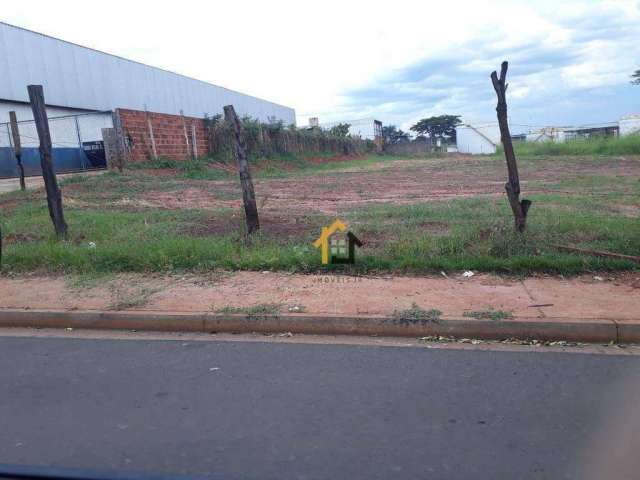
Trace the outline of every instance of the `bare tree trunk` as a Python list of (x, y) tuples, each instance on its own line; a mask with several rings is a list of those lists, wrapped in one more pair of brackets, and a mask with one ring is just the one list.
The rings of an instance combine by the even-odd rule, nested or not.
[(249, 169), (243, 130), (240, 122), (232, 105), (226, 105), (224, 109), (225, 120), (232, 126), (234, 134), (234, 150), (238, 168), (242, 190), (246, 221), (247, 233), (247, 237), (259, 229), (259, 221), (254, 189)]
[(15, 111), (9, 111), (11, 131), (13, 142), (14, 150), (18, 168), (20, 185), (22, 192), (26, 189), (24, 174), (24, 168), (21, 159), (21, 143), (18, 126), (17, 119)]
[(28, 85), (28, 92), (30, 101), (40, 143), (39, 147), (42, 171), (47, 197), (49, 211), (54, 227), (56, 233), (59, 238), (66, 238), (68, 229), (64, 218), (61, 194), (53, 166), (52, 161), (52, 145), (42, 86), (40, 85)]
[(531, 205), (531, 201), (524, 199), (520, 201), (520, 189), (518, 169), (508, 124), (506, 93), (507, 88), (506, 77), (508, 66), (508, 62), (504, 61), (501, 66), (500, 78), (494, 70), (491, 74), (491, 78), (498, 100), (496, 109), (499, 126), (501, 134), (501, 138), (506, 160), (508, 172), (508, 181), (505, 185), (505, 187), (509, 202), (514, 215), (515, 227), (518, 232), (525, 232), (527, 213)]

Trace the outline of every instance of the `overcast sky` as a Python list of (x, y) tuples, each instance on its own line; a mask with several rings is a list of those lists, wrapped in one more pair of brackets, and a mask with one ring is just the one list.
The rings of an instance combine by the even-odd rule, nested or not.
[(253, 1), (235, 0), (223, 2), (184, 0), (180, 2), (142, 1), (3, 1), (0, 20), (281, 103), (296, 109), (299, 124), (305, 124), (309, 116), (318, 116), (322, 122), (372, 117), (407, 128), (425, 115), (459, 114), (468, 122), (492, 121), (495, 117), (495, 96), (488, 76), (505, 59), (510, 60), (508, 100), (513, 125), (574, 125), (617, 120), (623, 114), (640, 112), (640, 86), (629, 85), (630, 74), (640, 67), (640, 0), (612, 1), (404, 1)]

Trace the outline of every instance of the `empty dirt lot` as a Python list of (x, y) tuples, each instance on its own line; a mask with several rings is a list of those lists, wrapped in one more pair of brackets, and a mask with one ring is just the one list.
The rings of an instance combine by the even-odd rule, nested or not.
[(635, 267), (630, 263), (558, 252), (554, 244), (636, 255), (640, 248), (640, 156), (539, 156), (519, 159), (523, 197), (533, 201), (527, 235), (513, 236), (512, 217), (504, 191), (506, 169), (503, 157), (447, 155), (442, 157), (413, 159), (375, 156), (289, 163), (285, 159), (252, 163), (261, 226), (259, 240), (251, 246), (242, 243), (244, 217), (237, 177), (232, 166), (201, 162), (197, 169), (154, 169), (146, 166), (95, 176), (81, 176), (62, 179), (61, 186), (71, 235), (67, 243), (54, 242), (43, 190), (0, 195), (6, 250), (5, 269), (95, 272), (196, 270), (214, 268), (250, 270), (268, 269), (310, 272), (322, 268), (312, 242), (323, 226), (339, 216), (366, 245), (359, 250), (357, 268), (364, 270), (422, 273), (466, 269), (512, 273), (550, 272), (566, 274), (584, 273), (602, 269), (624, 270)]
[[(502, 158), (453, 155), (442, 158), (385, 160), (362, 165), (342, 167), (340, 162), (329, 164), (334, 167), (325, 171), (293, 172), (279, 178), (263, 178), (257, 169), (255, 185), (258, 204), (262, 211), (287, 215), (317, 213), (336, 215), (359, 206), (378, 203), (413, 204), (445, 199), (503, 195), (507, 169)], [(605, 195), (612, 193), (609, 185), (623, 179), (616, 190), (620, 194), (634, 195), (640, 176), (640, 157), (602, 157), (588, 158), (554, 157), (529, 159), (520, 162), (521, 186), (525, 194), (557, 193), (567, 195)], [(174, 209), (194, 208), (199, 209), (235, 208), (241, 207), (241, 194), (235, 177), (228, 180), (177, 179), (172, 171), (143, 171), (139, 174), (148, 176), (137, 183), (137, 189), (116, 197), (106, 189), (99, 193), (90, 191), (92, 184), (78, 183), (65, 186), (65, 194), (82, 202), (86, 194), (97, 194), (119, 205)], [(588, 178), (603, 182), (585, 182)], [(631, 208), (629, 214), (637, 213)]]

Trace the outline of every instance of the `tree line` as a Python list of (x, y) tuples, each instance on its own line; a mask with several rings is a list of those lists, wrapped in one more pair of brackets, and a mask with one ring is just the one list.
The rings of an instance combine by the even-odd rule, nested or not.
[[(460, 115), (441, 115), (423, 118), (410, 127), (410, 131), (415, 133), (414, 141), (429, 141), (433, 142), (439, 139), (445, 143), (455, 143), (456, 139), (456, 126), (461, 124)], [(383, 126), (383, 137), (385, 144), (397, 144), (412, 141), (410, 132), (406, 132), (394, 125)]]

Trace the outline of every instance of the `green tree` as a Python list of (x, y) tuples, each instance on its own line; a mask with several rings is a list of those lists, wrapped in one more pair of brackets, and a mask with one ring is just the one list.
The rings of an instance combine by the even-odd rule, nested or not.
[(433, 139), (436, 138), (451, 138), (454, 142), (456, 138), (456, 132), (455, 127), (461, 123), (459, 115), (442, 115), (438, 116), (434, 116), (422, 119), (415, 124), (410, 129), (420, 135), (426, 135)]
[(383, 140), (385, 144), (396, 144), (410, 141), (409, 140), (409, 133), (405, 132), (394, 125), (385, 125), (382, 129)]
[(630, 82), (635, 85), (640, 85), (640, 69), (637, 69), (631, 76), (631, 77), (633, 80)]
[(351, 125), (347, 123), (340, 123), (330, 128), (329, 133), (330, 134), (336, 136), (342, 137), (346, 137), (349, 136), (349, 129)]

